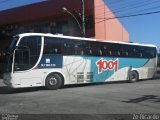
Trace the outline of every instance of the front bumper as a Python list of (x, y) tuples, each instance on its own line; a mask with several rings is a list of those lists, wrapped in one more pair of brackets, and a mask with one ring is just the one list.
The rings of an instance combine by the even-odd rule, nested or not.
[(13, 87), (10, 81), (6, 80), (3, 80), (3, 83), (8, 86), (13, 88)]
[(11, 87), (12, 87), (11, 79), (11, 75), (9, 74), (3, 74), (3, 83), (8, 86)]

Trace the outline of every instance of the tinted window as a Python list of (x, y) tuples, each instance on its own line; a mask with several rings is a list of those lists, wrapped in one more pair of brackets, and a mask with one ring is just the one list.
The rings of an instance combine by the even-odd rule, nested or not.
[(58, 38), (54, 38), (46, 37), (44, 43), (44, 54), (62, 54), (62, 40)]
[(156, 48), (149, 47), (145, 47), (144, 50), (144, 57), (148, 58), (152, 58), (156, 57), (157, 52)]
[(63, 39), (63, 46), (62, 44), (63, 48), (63, 54), (66, 55), (85, 55), (85, 49), (86, 41), (82, 41), (69, 39)]
[(136, 58), (151, 58), (156, 56), (155, 48), (145, 47), (141, 46), (124, 44), (116, 43), (101, 42), (93, 41), (88, 41), (78, 40), (63, 38), (45, 38), (45, 41), (44, 54), (54, 54), (73, 55), (78, 55), (83, 56), (81, 55), (88, 56), (93, 56), (112, 57), (119, 57)]
[(23, 49), (25, 50), (21, 49), (22, 50), (19, 49), (15, 51), (15, 59), (14, 70), (17, 71), (27, 70), (30, 69), (29, 53), (29, 51), (28, 50), (30, 49), (25, 49), (27, 50)]
[(37, 36), (28, 36), (30, 37), (26, 37), (22, 38), (18, 46), (21, 47), (27, 47), (29, 49), (29, 53), (30, 67), (29, 66), (30, 70), (36, 63), (37, 62), (40, 55), (41, 47), (41, 37)]
[(102, 44), (99, 42), (89, 42), (93, 45), (91, 45), (92, 47), (92, 51), (94, 56), (102, 56), (103, 54), (101, 46)]
[(21, 51), (16, 51), (15, 54), (15, 64), (22, 65), (29, 65), (29, 54), (28, 53), (30, 52), (23, 50), (19, 50)]

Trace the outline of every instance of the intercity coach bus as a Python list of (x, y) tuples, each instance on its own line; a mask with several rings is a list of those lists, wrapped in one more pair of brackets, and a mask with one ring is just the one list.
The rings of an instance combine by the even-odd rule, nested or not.
[(47, 34), (37, 33), (24, 33), (13, 37), (13, 39), (7, 50), (5, 59), (4, 70), (4, 74), (3, 78), (5, 84), (13, 88), (19, 88), (41, 86), (45, 86), (49, 89), (56, 89), (60, 88), (64, 85), (71, 84), (77, 84), (88, 83), (103, 82), (114, 81), (127, 80), (131, 82), (135, 82), (140, 79), (148, 79), (153, 77), (156, 71), (157, 63), (157, 50), (156, 46), (152, 45), (146, 45), (135, 43), (112, 42), (96, 41), (95, 39), (72, 37), (60, 35)]

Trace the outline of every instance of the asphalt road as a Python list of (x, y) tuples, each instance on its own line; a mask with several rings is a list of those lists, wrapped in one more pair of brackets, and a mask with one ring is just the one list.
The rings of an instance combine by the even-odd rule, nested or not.
[(5, 86), (0, 82), (0, 113), (8, 113), (19, 114), (23, 113), (32, 114), (60, 114), (113, 114), (118, 114), (149, 113), (160, 113), (160, 79), (154, 79), (152, 80), (146, 80), (135, 83), (122, 83), (124, 82), (115, 83), (99, 84), (85, 85), (67, 86), (64, 88), (57, 90), (47, 90), (43, 87), (39, 88), (15, 89), (11, 89)]

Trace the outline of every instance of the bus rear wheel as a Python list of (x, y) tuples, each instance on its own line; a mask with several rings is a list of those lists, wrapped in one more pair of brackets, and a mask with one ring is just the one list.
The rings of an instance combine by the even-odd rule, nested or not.
[(46, 88), (51, 90), (55, 90), (60, 88), (63, 84), (63, 78), (57, 73), (51, 73), (53, 74), (49, 74), (46, 79), (45, 84)]
[(133, 83), (137, 81), (138, 81), (139, 77), (138, 72), (136, 71), (131, 71), (129, 75), (129, 82)]

